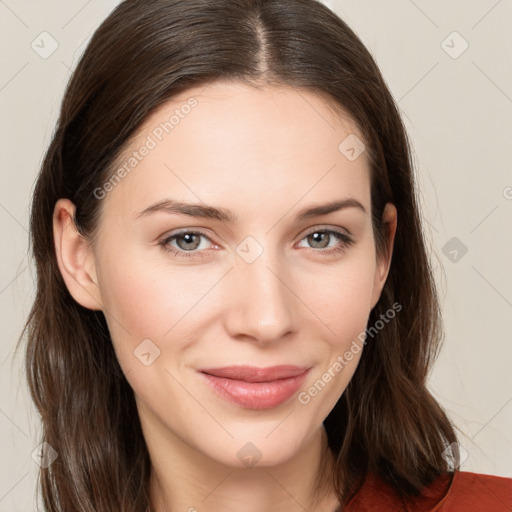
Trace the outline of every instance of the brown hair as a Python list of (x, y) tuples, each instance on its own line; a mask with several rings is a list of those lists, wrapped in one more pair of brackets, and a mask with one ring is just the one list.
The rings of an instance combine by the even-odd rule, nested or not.
[(402, 306), (401, 312), (367, 344), (353, 378), (324, 423), (335, 462), (334, 483), (341, 502), (346, 504), (367, 474), (374, 473), (404, 496), (417, 494), (439, 475), (450, 470), (442, 453), (456, 438), (452, 424), (426, 387), (427, 373), (439, 349), (442, 333), (437, 293), (422, 232), (409, 143), (397, 107), (373, 58), (353, 31), (336, 15), (316, 0), (127, 0), (121, 3), (95, 32), (67, 87), (55, 132), (44, 159), (33, 197), (30, 226), (31, 246), (37, 269), (37, 294), (22, 335), (27, 334), (26, 369), (30, 391), (42, 420), (42, 438), (60, 454), (55, 462), (39, 472), (42, 495), (46, 511), (110, 512), (115, 511), (145, 512), (150, 506), (148, 486), (151, 466), (132, 391), (117, 362), (103, 312), (85, 309), (72, 299), (58, 269), (53, 242), (52, 215), (57, 199), (67, 197), (76, 205), (76, 226), (84, 236), (92, 236), (98, 224), (101, 203), (93, 192), (110, 178), (119, 156), (151, 113), (181, 91), (216, 80), (240, 80), (252, 85), (281, 84), (318, 93), (348, 114), (361, 130), (371, 162), (372, 219), (378, 252), (385, 250), (381, 217), (386, 201), (397, 205), (398, 223), (391, 268), (379, 302), (370, 313), (369, 324), (374, 325), (396, 302)]

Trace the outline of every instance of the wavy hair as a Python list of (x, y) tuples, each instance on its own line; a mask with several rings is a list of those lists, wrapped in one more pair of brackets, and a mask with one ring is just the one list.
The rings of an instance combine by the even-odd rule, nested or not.
[(110, 178), (120, 155), (147, 117), (177, 94), (189, 88), (219, 80), (239, 81), (258, 87), (265, 84), (285, 85), (319, 94), (342, 114), (354, 120), (362, 133), (371, 164), (372, 223), (378, 253), (385, 250), (384, 226), (379, 222), (386, 202), (394, 202), (399, 216), (391, 267), (380, 299), (369, 316), (371, 326), (397, 302), (403, 310), (368, 342), (354, 376), (324, 423), (335, 461), (334, 484), (341, 503), (345, 505), (360, 487), (366, 475), (374, 473), (404, 497), (418, 494), (441, 474), (451, 471), (442, 453), (456, 438), (453, 425), (426, 387), (427, 375), (442, 342), (442, 326), (436, 287), (425, 244), (410, 146), (398, 109), (371, 54), (343, 20), (317, 0), (125, 0), (116, 7), (94, 33), (67, 85), (57, 125), (41, 166), (32, 199), (30, 223), (30, 244), (37, 271), (37, 294), (17, 346), (26, 337), (25, 367), (30, 393), (42, 420), (42, 438), (60, 454), (55, 463), (40, 471), (38, 485), (47, 512), (145, 512), (150, 510), (149, 482), (151, 463), (140, 425), (133, 393), (118, 363), (103, 312), (88, 310), (77, 303), (67, 290), (56, 261), (52, 225), (53, 209), (58, 198), (69, 198), (76, 206), (75, 224), (83, 236), (92, 237), (98, 225), (101, 202), (93, 192)]

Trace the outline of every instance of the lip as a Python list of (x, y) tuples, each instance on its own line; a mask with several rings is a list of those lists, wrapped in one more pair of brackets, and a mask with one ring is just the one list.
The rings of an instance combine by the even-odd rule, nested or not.
[(287, 401), (291, 396), (295, 394), (303, 383), (311, 367), (301, 366), (281, 365), (272, 367), (232, 366), (220, 368), (203, 369), (199, 371), (216, 392), (223, 398), (243, 408), (250, 409), (269, 409), (277, 406)]

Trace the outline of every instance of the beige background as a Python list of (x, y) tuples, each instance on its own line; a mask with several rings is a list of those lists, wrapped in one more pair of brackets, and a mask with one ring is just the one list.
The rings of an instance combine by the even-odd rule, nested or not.
[[(466, 470), (512, 477), (512, 337), (510, 326), (512, 307), (512, 81), (512, 0), (388, 0), (333, 0), (327, 3), (353, 28), (374, 55), (401, 110), (413, 144), (430, 244), (441, 289), (446, 330), (446, 343), (431, 378), (431, 388), (460, 429)], [(21, 367), (21, 357), (13, 358), (13, 349), (33, 296), (33, 269), (27, 258), (29, 200), (38, 168), (54, 127), (63, 91), (71, 70), (93, 31), (118, 2), (114, 0), (0, 0), (0, 94), (1, 122), (0, 225), (2, 231), (0, 285), (1, 330), (0, 433), (0, 511), (33, 511), (37, 466), (30, 455), (38, 444), (39, 424), (28, 395)], [(32, 42), (39, 52), (52, 50), (52, 37), (59, 46), (45, 59), (31, 47)]]

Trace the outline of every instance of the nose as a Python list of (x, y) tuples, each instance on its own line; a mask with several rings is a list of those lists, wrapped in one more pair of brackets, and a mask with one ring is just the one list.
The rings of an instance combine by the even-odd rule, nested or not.
[(229, 295), (228, 303), (224, 317), (226, 331), (235, 339), (248, 339), (263, 345), (268, 345), (278, 342), (295, 331), (297, 327), (298, 314), (297, 309), (300, 303), (294, 295), (291, 272), (273, 258), (267, 257), (268, 252), (264, 251), (262, 255), (250, 264), (241, 258), (237, 258), (235, 265), (229, 276), (229, 285), (226, 291)]

